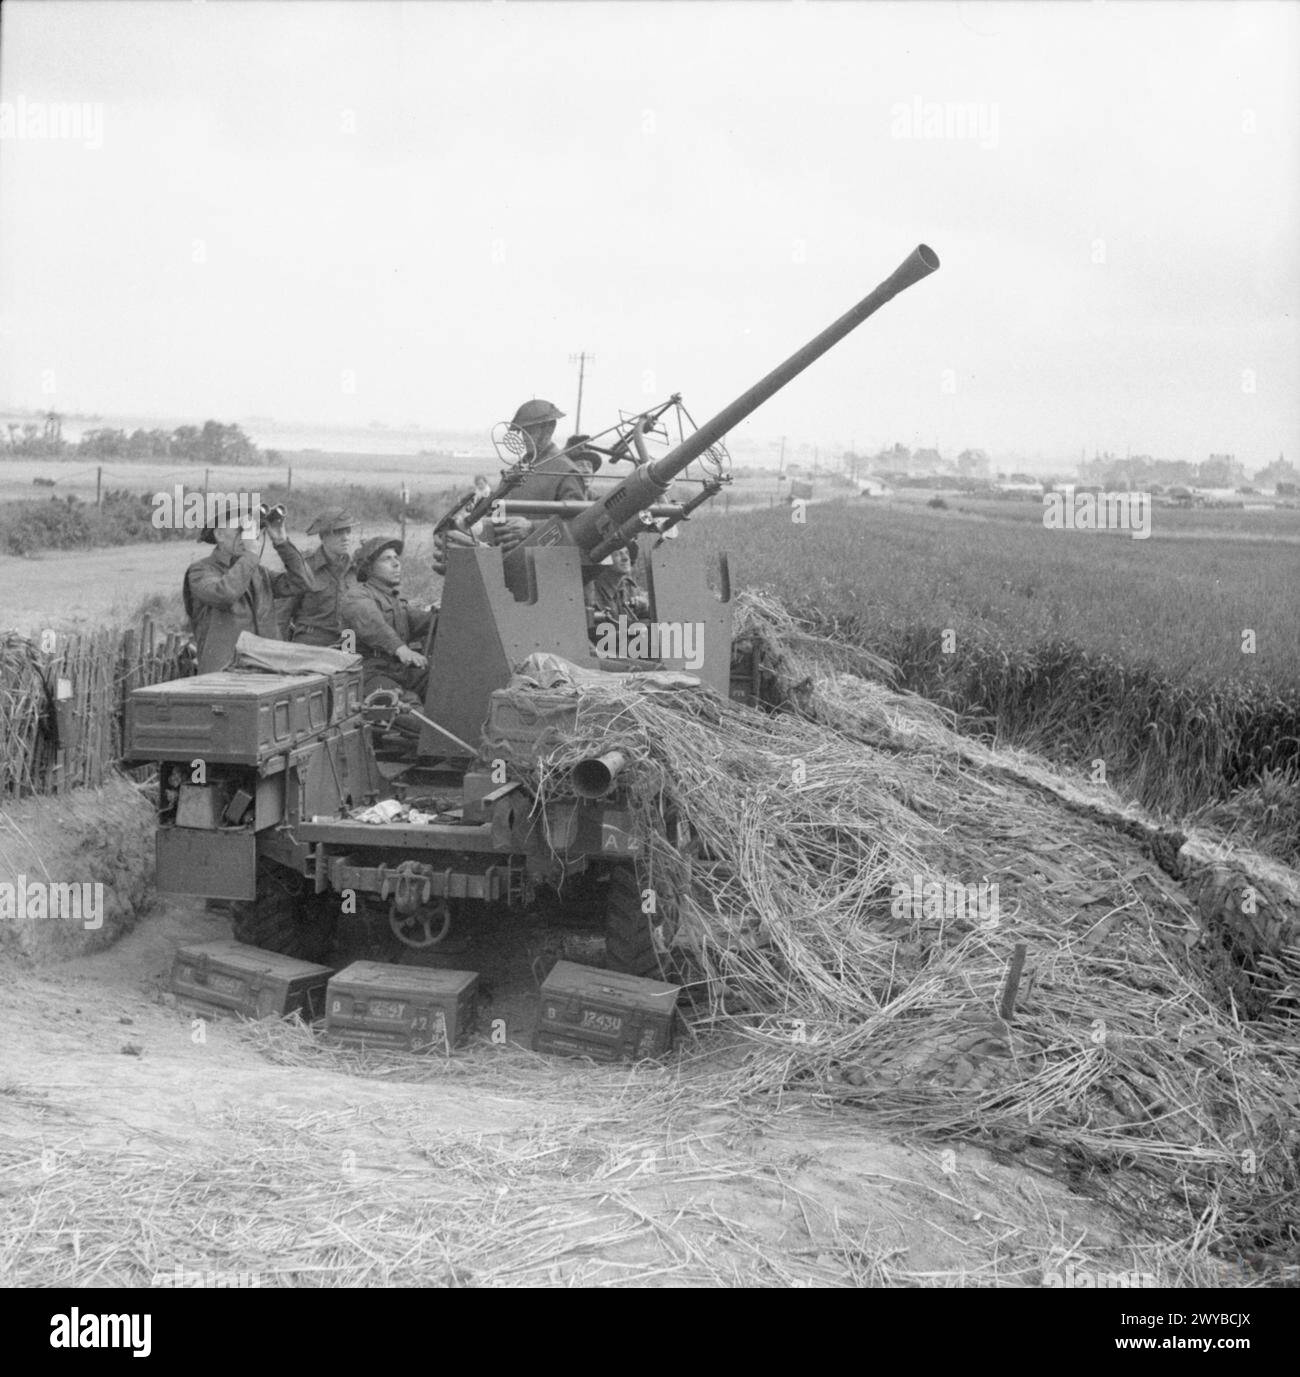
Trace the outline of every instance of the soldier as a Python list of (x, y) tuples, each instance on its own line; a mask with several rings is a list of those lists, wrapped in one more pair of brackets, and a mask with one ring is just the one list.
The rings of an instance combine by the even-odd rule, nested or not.
[(233, 661), (235, 644), (241, 630), (272, 639), (282, 639), (275, 615), (275, 597), (314, 591), (315, 581), (301, 553), (287, 540), (283, 507), (276, 507), (264, 525), (285, 570), (273, 575), (261, 566), (256, 542), (259, 530), (259, 520), (229, 504), (213, 526), (204, 528), (198, 539), (217, 546), (215, 553), (189, 566), (182, 587), (183, 602), (194, 630), (198, 653), (197, 674), (224, 669)]
[(589, 632), (594, 639), (603, 623), (617, 623), (620, 617), (625, 617), (628, 624), (644, 619), (649, 613), (649, 598), (635, 578), (632, 568), (637, 554), (637, 545), (634, 537), (627, 545), (613, 552), (608, 558), (608, 563), (586, 584), (586, 601)]
[[(551, 402), (536, 399), (519, 406), (509, 428), (524, 437), (527, 456), (532, 462), (531, 470), (508, 495), (504, 501), (587, 501), (590, 495), (586, 477), (601, 464), (601, 456), (593, 450), (585, 450), (577, 457), (557, 450), (553, 440), (556, 421), (564, 416)], [(478, 543), (475, 537), (482, 538), (508, 552), (520, 544), (532, 530), (534, 523), (526, 518), (512, 516), (493, 521), (490, 517), (479, 524), (472, 535), (453, 530), (437, 538), (433, 560), (434, 572), (445, 576), (445, 553), (447, 545)], [(585, 435), (570, 438), (569, 445), (588, 440)]]
[(317, 515), (307, 530), (307, 535), (320, 535), (320, 546), (305, 558), (316, 585), (314, 591), (302, 593), (277, 605), (277, 614), (286, 638), (298, 643), (317, 646), (337, 646), (342, 630), (342, 600), (356, 581), (351, 562), (352, 529), (356, 519), (344, 508), (326, 510)]
[[(585, 500), (584, 470), (556, 448), (553, 439), (556, 421), (565, 415), (549, 401), (535, 399), (520, 406), (511, 421), (510, 428), (524, 437), (528, 456), (531, 461), (531, 471), (511, 492), (506, 500), (552, 501)], [(517, 516), (493, 524), (491, 528), (495, 543), (508, 551), (518, 545), (532, 529), (532, 522)]]
[(377, 536), (366, 540), (357, 555), (355, 571), (357, 582), (345, 593), (342, 603), (343, 624), (356, 632), (357, 650), (363, 657), (363, 684), (366, 695), (377, 689), (397, 689), (416, 697), (422, 705), (428, 680), (428, 660), (415, 645), (423, 646), (436, 620), (437, 608), (413, 608), (400, 594), (402, 540)]
[(587, 475), (583, 478), (584, 496), (588, 501), (593, 495), (590, 479), (601, 466), (603, 459), (599, 451), (589, 445), (590, 436), (581, 434), (570, 436), (566, 442), (564, 451), (572, 462)]

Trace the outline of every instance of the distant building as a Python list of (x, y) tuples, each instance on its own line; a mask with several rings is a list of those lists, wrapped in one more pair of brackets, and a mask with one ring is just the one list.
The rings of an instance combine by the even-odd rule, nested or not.
[(1016, 473), (1006, 478), (999, 478), (994, 485), (999, 492), (1029, 496), (1042, 495), (1044, 491), (1044, 485), (1028, 475)]

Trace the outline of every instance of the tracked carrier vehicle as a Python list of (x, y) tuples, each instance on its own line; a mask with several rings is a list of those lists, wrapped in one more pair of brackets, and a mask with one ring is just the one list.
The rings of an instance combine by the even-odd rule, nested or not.
[[(503, 692), (518, 664), (541, 652), (601, 674), (648, 668), (596, 655), (588, 632), (583, 582), (632, 535), (662, 533), (722, 488), (721, 442), (732, 428), (888, 300), (938, 267), (933, 251), (920, 245), (883, 284), (762, 380), (659, 458), (651, 458), (643, 437), (669, 405), (620, 423), (614, 453), (633, 462), (630, 475), (589, 503), (511, 503), (508, 492), (527, 469), (527, 457), (508, 472), (491, 500), (535, 522), (525, 542), (508, 553), (494, 546), (450, 549), (419, 741), (399, 763), (384, 760), (379, 745), (381, 709), (366, 708), (355, 662), (341, 656), (306, 674), (229, 670), (136, 691), (128, 707), (129, 756), (161, 766), (156, 878), (160, 891), (229, 901), (237, 938), (284, 954), (320, 959), (327, 954), (337, 917), (354, 903), (385, 914), (395, 937), (408, 946), (434, 948), (485, 905), (528, 906), (543, 885), (604, 906), (608, 965), (633, 975), (654, 973), (673, 932), (671, 912), (643, 913), (638, 865), (647, 851), (622, 797), (618, 756), (583, 763), (565, 800), (540, 806), (527, 789), (527, 772), (510, 765), (545, 747), (574, 701), (538, 695), (527, 708)], [(701, 629), (703, 663), (662, 654), (652, 668), (690, 672), (721, 694), (755, 695), (753, 658), (733, 657), (730, 571), (708, 569), (688, 539), (661, 539), (648, 557), (649, 622)], [(706, 468), (699, 495), (684, 504), (664, 501), (671, 483), (698, 459)], [(375, 804), (396, 820), (363, 822), (356, 813)], [(674, 845), (684, 841), (678, 818), (658, 820)], [(510, 745), (503, 762), (491, 743)]]

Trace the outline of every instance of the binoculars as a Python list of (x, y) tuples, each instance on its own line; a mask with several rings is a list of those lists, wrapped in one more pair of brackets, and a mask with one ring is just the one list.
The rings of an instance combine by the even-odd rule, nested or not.
[(286, 507), (282, 504), (277, 504), (272, 507), (262, 504), (259, 508), (260, 519), (262, 524), (276, 524), (284, 521), (286, 516)]

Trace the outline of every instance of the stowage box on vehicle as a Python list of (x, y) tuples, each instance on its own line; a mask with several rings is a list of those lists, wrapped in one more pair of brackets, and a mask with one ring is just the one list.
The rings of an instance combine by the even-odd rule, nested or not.
[(224, 671), (162, 683), (133, 691), (127, 702), (127, 738), (129, 758), (155, 760), (202, 758), (205, 762), (255, 766), (318, 735), (322, 729), (357, 711), (360, 705), (360, 669), (324, 674), (283, 675), (251, 671)]
[(332, 968), (276, 954), (228, 938), (183, 947), (177, 951), (173, 962), (170, 989), (183, 1002), (232, 1011), (253, 1018), (299, 1013), (307, 1021), (323, 1015), (326, 989)]
[(670, 1048), (679, 987), (651, 980), (560, 960), (543, 984), (533, 1050), (560, 1055), (581, 1055), (604, 1061), (661, 1056)]
[(402, 966), (359, 960), (338, 973), (329, 982), (326, 1007), (326, 1033), (333, 1040), (353, 1045), (391, 1048), (415, 1052), (444, 1050), (449, 1053), (472, 1022), (478, 985), (478, 973)]

